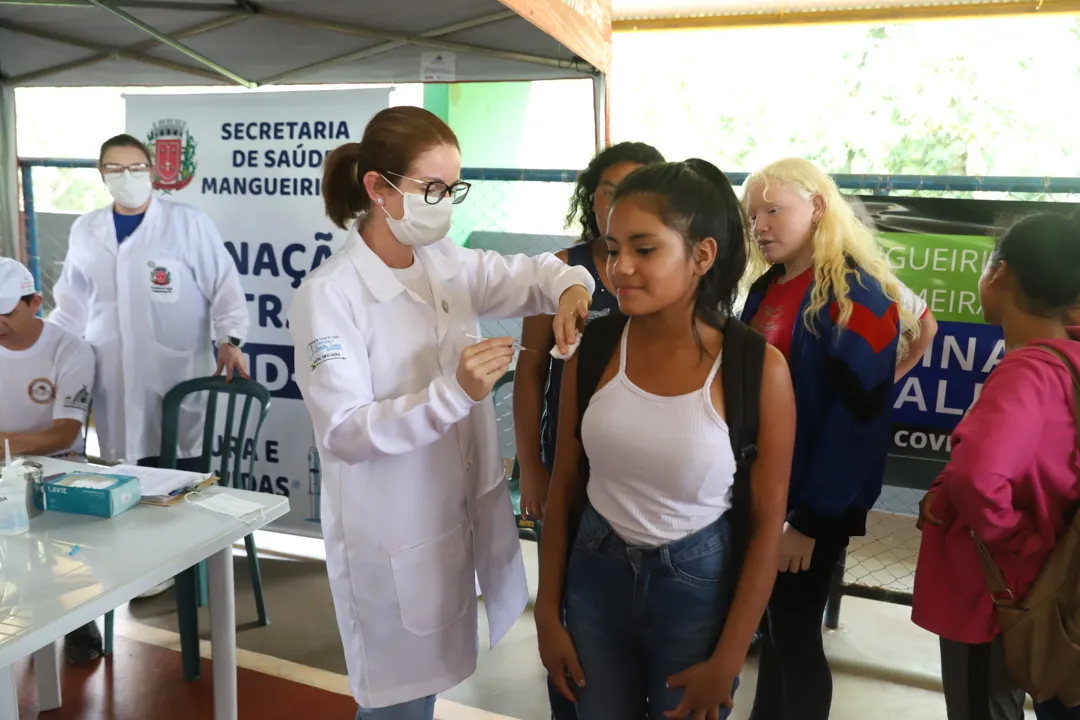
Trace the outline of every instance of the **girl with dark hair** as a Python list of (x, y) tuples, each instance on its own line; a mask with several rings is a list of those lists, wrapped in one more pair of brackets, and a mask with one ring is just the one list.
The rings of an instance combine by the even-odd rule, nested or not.
[[(551, 318), (547, 316), (533, 316), (523, 320), (522, 345), (539, 351), (521, 353), (515, 370), (513, 400), (514, 426), (521, 481), (521, 511), (523, 516), (542, 522), (554, 460), (557, 433), (558, 403), (564, 361), (552, 358), (549, 352), (554, 345)], [(653, 146), (636, 142), (623, 142), (607, 148), (597, 154), (577, 179), (566, 220), (567, 227), (580, 221), (582, 233), (576, 245), (555, 254), (566, 264), (587, 269), (596, 284), (587, 322), (617, 310), (618, 306), (606, 274), (607, 247), (604, 241), (612, 197), (619, 182), (637, 168), (664, 162), (663, 156)], [(566, 700), (549, 678), (548, 691), (553, 720), (573, 720), (577, 717), (574, 705)]]
[[(551, 358), (549, 352), (555, 343), (550, 316), (534, 316), (524, 320), (522, 330), (522, 346), (539, 351), (521, 354), (515, 371), (513, 404), (515, 436), (521, 476), (521, 497), (522, 515), (541, 521), (554, 460), (558, 410), (563, 361)], [(596, 288), (588, 319), (605, 316), (617, 309), (617, 303), (605, 271), (607, 249), (604, 243), (612, 197), (619, 182), (639, 167), (665, 162), (663, 156), (653, 146), (636, 142), (624, 142), (609, 147), (597, 154), (577, 179), (566, 220), (567, 227), (579, 220), (582, 232), (577, 244), (555, 254), (568, 265), (584, 267), (592, 275)]]
[(586, 316), (593, 288), (590, 275), (547, 254), (531, 258), (460, 248), (448, 237), (454, 207), (467, 197), (457, 137), (441, 119), (421, 108), (399, 107), (379, 111), (368, 123), (361, 141), (336, 148), (326, 159), (322, 189), (328, 217), (349, 233), (344, 247), (309, 276), (297, 292), (290, 313), (297, 381), (313, 422), (323, 469), (322, 524), (331, 586), (351, 684), (362, 720), (432, 720), (436, 695), (469, 677), (477, 666), (477, 577), (493, 643), (503, 636), (527, 605), (528, 591), (489, 395), (495, 382), (506, 373), (514, 355), (512, 338), (493, 338), (474, 343), (480, 316), (503, 318), (555, 311), (557, 343), (564, 352), (576, 337), (576, 324)]
[[(916, 624), (940, 636), (942, 675), (949, 720), (1021, 720), (1025, 694), (1010, 681), (1000, 628), (975, 541), (985, 545), (1015, 598), (1024, 598), (1080, 503), (1080, 457), (1077, 450), (1073, 382), (1068, 363), (1080, 371), (1080, 329), (1067, 327), (1064, 318), (1080, 301), (1080, 219), (1047, 213), (1024, 218), (1007, 230), (996, 245), (978, 285), (985, 322), (1003, 327), (1005, 354), (986, 381), (976, 402), (953, 432), (951, 459), (921, 503), (919, 524), (923, 533), (915, 580), (912, 617)], [(1080, 706), (1068, 709), (1061, 698), (1035, 704), (1039, 720), (1080, 718)], [(1066, 688), (1075, 703), (1080, 694), (1075, 687)]]
[[(540, 589), (535, 611), (541, 656), (560, 693), (576, 702), (580, 720), (615, 720), (695, 717), (714, 720), (728, 716), (740, 670), (774, 581), (794, 437), (794, 404), (790, 378), (782, 355), (772, 347), (766, 351), (760, 398), (759, 453), (750, 474), (749, 532), (738, 578), (732, 568), (731, 505), (736, 463), (726, 421), (722, 378), (725, 332), (746, 261), (747, 241), (743, 211), (727, 179), (716, 167), (700, 159), (640, 168), (616, 187), (605, 243), (608, 251), (607, 270), (623, 316), (599, 320), (589, 331), (615, 321), (622, 322), (621, 339), (608, 358), (591, 357), (585, 344), (568, 362), (563, 375), (557, 457), (543, 532)], [(605, 368), (578, 429), (577, 363), (597, 363)], [(574, 537), (568, 537), (573, 507), (581, 499), (584, 505)], [(565, 595), (566, 627), (561, 621)]]

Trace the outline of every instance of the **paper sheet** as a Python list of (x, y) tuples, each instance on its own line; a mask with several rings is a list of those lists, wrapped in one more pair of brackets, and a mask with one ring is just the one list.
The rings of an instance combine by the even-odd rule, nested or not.
[(140, 483), (143, 498), (156, 497), (167, 497), (179, 491), (194, 487), (209, 478), (210, 474), (198, 473), (167, 469), (126, 465), (119, 465), (108, 469), (110, 473), (137, 477)]
[(264, 510), (263, 506), (255, 502), (223, 493), (205, 494), (199, 493), (188, 497), (189, 502), (214, 512), (243, 520), (253, 516), (261, 515)]

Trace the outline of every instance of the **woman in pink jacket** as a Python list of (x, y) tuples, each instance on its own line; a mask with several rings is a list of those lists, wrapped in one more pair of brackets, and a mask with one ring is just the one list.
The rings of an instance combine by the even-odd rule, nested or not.
[[(916, 624), (940, 636), (942, 674), (949, 720), (1018, 720), (1023, 717), (1024, 693), (1012, 683), (1005, 665), (1002, 638), (972, 534), (987, 546), (1016, 596), (1023, 597), (1033, 583), (1080, 498), (1071, 372), (1059, 357), (1037, 346), (1052, 345), (1080, 368), (1080, 328), (1066, 327), (1067, 310), (1080, 302), (1080, 219), (1047, 213), (1022, 219), (1002, 235), (980, 280), (979, 288), (985, 321), (1003, 326), (1006, 353), (983, 387), (980, 397), (953, 433), (951, 460), (921, 503), (920, 524), (923, 534), (914, 588), (913, 619)], [(1038, 719), (1080, 718), (1080, 708), (1068, 709), (1054, 700), (1036, 705)]]

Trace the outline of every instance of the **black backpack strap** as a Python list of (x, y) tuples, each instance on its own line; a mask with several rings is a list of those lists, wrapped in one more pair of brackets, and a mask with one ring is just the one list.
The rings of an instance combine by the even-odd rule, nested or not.
[(757, 455), (757, 438), (759, 419), (759, 408), (766, 344), (763, 336), (735, 318), (729, 318), (724, 335), (723, 369), (722, 373), (726, 418), (736, 462), (740, 470), (748, 470)]
[[(589, 403), (599, 384), (601, 378), (618, 345), (627, 320), (626, 316), (615, 312), (588, 323), (577, 351), (577, 416), (575, 433), (580, 443), (582, 421)], [(568, 524), (568, 542), (572, 545), (587, 499), (582, 491), (577, 498), (572, 498)], [(584, 481), (582, 488), (587, 484), (589, 476), (589, 461), (582, 447), (579, 471)]]
[(766, 342), (763, 336), (735, 318), (729, 318), (724, 334), (722, 377), (726, 419), (736, 465), (732, 494), (732, 507), (729, 515), (733, 550), (732, 557), (735, 572), (734, 577), (738, 577), (750, 535), (752, 508), (750, 471), (757, 454), (757, 439), (759, 423), (759, 410)]
[(595, 319), (587, 325), (577, 352), (577, 384), (578, 420), (575, 433), (580, 441), (581, 422), (589, 403), (610, 360), (618, 346), (627, 317), (619, 313), (612, 313), (606, 316)]

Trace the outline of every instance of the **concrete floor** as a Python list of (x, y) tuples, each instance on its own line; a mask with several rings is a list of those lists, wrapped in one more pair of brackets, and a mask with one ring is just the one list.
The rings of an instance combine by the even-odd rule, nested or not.
[[(946, 719), (941, 686), (937, 639), (910, 623), (908, 608), (849, 598), (844, 600), (841, 629), (826, 633), (825, 643), (834, 671), (835, 685), (832, 717), (836, 720), (902, 720)], [(323, 563), (321, 541), (263, 532), (257, 534), (271, 623), (267, 628), (256, 628), (242, 556), (236, 557), (238, 641), (241, 648), (302, 665), (324, 674), (345, 673)], [(476, 675), (442, 696), (445, 700), (522, 720), (548, 720), (546, 688), (538, 654), (531, 612), (527, 611), (495, 649), (486, 650), (486, 627), (481, 626), (481, 652)], [(118, 621), (175, 630), (175, 615), (170, 595), (139, 603), (118, 613)], [(747, 718), (756, 682), (756, 662), (750, 661), (744, 671), (733, 718)], [(531, 587), (535, 590), (538, 575), (535, 543), (522, 544)], [(209, 622), (203, 619), (204, 636)]]

